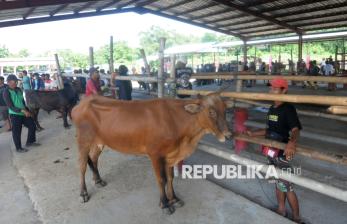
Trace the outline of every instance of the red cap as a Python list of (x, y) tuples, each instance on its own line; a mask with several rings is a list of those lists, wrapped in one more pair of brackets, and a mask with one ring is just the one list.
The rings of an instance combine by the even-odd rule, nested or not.
[(271, 86), (277, 88), (283, 88), (287, 90), (288, 88), (288, 84), (287, 80), (286, 80), (281, 77), (277, 77), (272, 80), (271, 81)]

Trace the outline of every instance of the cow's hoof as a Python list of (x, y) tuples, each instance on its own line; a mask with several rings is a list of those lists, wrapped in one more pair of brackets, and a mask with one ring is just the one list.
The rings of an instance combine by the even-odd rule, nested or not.
[(170, 215), (174, 213), (175, 212), (175, 208), (171, 206), (167, 207), (162, 209), (164, 210), (162, 210), (165, 215)]
[(71, 126), (69, 125), (63, 127), (66, 129), (70, 129)]
[(180, 208), (184, 206), (184, 202), (182, 200), (178, 199), (175, 200), (177, 201), (174, 201), (171, 205), (176, 208)]
[(96, 187), (98, 188), (105, 187), (107, 184), (108, 183), (102, 180), (98, 180), (95, 184)]
[(81, 193), (80, 197), (80, 201), (81, 203), (85, 203), (88, 202), (89, 198), (90, 198), (87, 192), (83, 192), (85, 193)]
[(35, 130), (38, 132), (40, 132), (45, 129), (41, 127), (40, 127)]

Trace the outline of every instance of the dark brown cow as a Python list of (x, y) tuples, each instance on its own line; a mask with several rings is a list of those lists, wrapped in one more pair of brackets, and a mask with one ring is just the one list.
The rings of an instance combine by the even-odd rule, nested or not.
[(221, 141), (230, 136), (225, 119), (225, 111), (226, 107), (219, 94), (215, 93), (199, 99), (187, 100), (163, 99), (136, 101), (121, 101), (109, 99), (99, 96), (93, 96), (83, 99), (80, 104), (73, 109), (72, 116), (77, 132), (77, 140), (79, 152), (81, 179), (81, 198), (84, 203), (90, 199), (86, 189), (85, 178), (86, 167), (88, 163), (93, 172), (95, 183), (99, 188), (107, 184), (100, 178), (98, 170), (98, 158), (104, 146), (126, 153), (148, 155), (151, 160), (160, 190), (160, 206), (166, 213), (170, 214), (174, 212), (174, 208), (182, 206), (183, 202), (175, 196), (173, 185), (173, 166), (193, 153), (201, 137), (208, 133), (212, 133)]

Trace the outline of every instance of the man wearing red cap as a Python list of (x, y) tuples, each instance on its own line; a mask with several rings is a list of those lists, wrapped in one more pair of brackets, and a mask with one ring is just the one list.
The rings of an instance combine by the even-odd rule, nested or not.
[[(248, 136), (264, 136), (268, 139), (279, 141), (287, 144), (285, 150), (281, 150), (269, 147), (262, 146), (263, 155), (264, 153), (269, 160), (270, 164), (278, 168), (287, 170), (291, 168), (289, 163), (293, 158), (296, 151), (296, 145), (299, 135), (299, 133), (302, 128), (295, 107), (291, 104), (279, 101), (275, 101), (273, 105), (269, 109), (267, 116), (267, 128), (262, 130), (254, 131), (247, 131)], [(293, 216), (293, 220), (300, 223), (299, 207), (298, 200), (291, 183), (284, 180), (280, 179), (276, 181), (276, 195), (278, 203), (277, 213), (278, 213), (284, 216), (286, 215), (285, 203), (287, 199), (291, 208)], [(280, 77), (271, 80), (270, 93), (275, 94), (286, 94), (288, 90), (288, 81)]]

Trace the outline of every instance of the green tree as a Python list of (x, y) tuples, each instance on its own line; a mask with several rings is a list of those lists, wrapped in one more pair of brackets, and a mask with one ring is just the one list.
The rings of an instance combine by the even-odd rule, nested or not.
[(217, 42), (218, 38), (216, 34), (212, 33), (205, 33), (201, 38), (201, 42), (205, 43), (208, 42)]
[(63, 50), (58, 50), (57, 53), (59, 57), (60, 65), (63, 67), (61, 68), (71, 67), (86, 68), (88, 64), (88, 56), (86, 55), (74, 52), (72, 50), (68, 49), (61, 49)]
[[(114, 42), (113, 52), (114, 58), (114, 62), (117, 64), (122, 64), (129, 65), (139, 58), (139, 56), (136, 50), (128, 46), (128, 43), (124, 41), (117, 41), (119, 42)], [(95, 64), (109, 64), (110, 56), (110, 47), (109, 45), (105, 45), (101, 47), (95, 52)]]
[(1, 46), (0, 47), (0, 58), (4, 58), (9, 57), (10, 53), (8, 49), (5, 45)]
[(18, 53), (18, 57), (23, 58), (29, 57), (31, 54), (30, 54), (28, 49), (21, 49)]
[(141, 46), (145, 51), (147, 55), (151, 55), (157, 53), (159, 50), (159, 42), (161, 37), (162, 37), (166, 38), (166, 42), (165, 47), (167, 48), (171, 47), (175, 45), (180, 45), (190, 43), (196, 43), (200, 42), (200, 40), (197, 36), (189, 35), (183, 35), (179, 33), (178, 33), (174, 30), (167, 30), (157, 26), (152, 26), (149, 30), (142, 32), (141, 31), (139, 35), (140, 37), (140, 44)]

